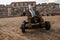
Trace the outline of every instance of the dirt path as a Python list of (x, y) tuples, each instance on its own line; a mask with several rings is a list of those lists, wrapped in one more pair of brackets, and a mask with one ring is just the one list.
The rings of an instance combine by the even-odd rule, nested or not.
[(54, 16), (52, 17), (44, 17), (43, 16), (44, 20), (49, 20), (50, 21), (52, 26), (50, 31), (46, 31), (45, 29), (37, 29), (31, 30), (27, 30), (26, 33), (23, 34), (21, 31), (20, 27), (22, 22), (22, 21), (26, 19), (26, 17), (22, 17), (10, 18), (4, 18), (0, 19), (0, 40), (60, 40), (60, 21), (59, 23), (60, 19), (60, 16)]

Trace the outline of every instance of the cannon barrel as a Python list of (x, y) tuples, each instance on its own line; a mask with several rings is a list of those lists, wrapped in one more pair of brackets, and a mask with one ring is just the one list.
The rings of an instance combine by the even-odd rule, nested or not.
[(28, 5), (29, 11), (30, 12), (32, 17), (36, 16), (36, 14), (31, 5)]

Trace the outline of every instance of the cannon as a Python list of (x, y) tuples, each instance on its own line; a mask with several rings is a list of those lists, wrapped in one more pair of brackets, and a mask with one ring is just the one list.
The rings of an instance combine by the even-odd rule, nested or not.
[(50, 30), (51, 26), (50, 21), (43, 21), (45, 20), (41, 17), (43, 16), (40, 16), (40, 13), (38, 11), (34, 10), (33, 9), (31, 5), (28, 6), (29, 10), (27, 12), (26, 10), (27, 16), (27, 20), (24, 20), (23, 23), (22, 23), (20, 28), (23, 33), (25, 33), (26, 29), (32, 29), (45, 28), (46, 30)]

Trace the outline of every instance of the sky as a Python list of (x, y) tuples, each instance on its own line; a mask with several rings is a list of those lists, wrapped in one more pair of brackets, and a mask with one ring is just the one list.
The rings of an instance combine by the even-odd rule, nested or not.
[(3, 5), (10, 4), (12, 2), (16, 2), (27, 1), (36, 1), (38, 3), (36, 4), (41, 3), (47, 3), (51, 2), (60, 3), (60, 0), (0, 0), (0, 4), (5, 4)]

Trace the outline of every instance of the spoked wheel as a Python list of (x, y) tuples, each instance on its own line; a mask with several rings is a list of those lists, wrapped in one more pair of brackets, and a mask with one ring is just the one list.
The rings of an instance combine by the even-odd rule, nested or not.
[(24, 21), (21, 27), (22, 32), (25, 33), (25, 25), (26, 25), (25, 21)]
[(45, 28), (46, 30), (50, 30), (51, 26), (51, 25), (49, 21), (46, 21), (45, 24)]

